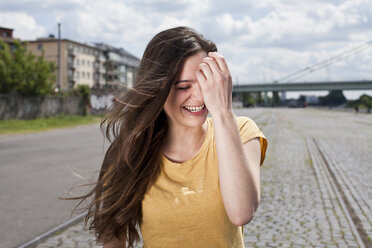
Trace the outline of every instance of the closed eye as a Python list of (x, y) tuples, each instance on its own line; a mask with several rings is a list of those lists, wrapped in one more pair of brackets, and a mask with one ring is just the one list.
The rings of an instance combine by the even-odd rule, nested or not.
[(190, 86), (186, 86), (188, 87), (178, 87), (177, 90), (186, 90), (190, 88)]

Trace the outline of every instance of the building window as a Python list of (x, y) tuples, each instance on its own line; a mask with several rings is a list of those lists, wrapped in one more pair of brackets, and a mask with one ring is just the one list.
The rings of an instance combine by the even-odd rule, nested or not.
[(82, 60), (82, 64), (84, 67), (85, 63), (85, 60), (83, 58)]
[(90, 79), (90, 74), (91, 73), (87, 72), (87, 79)]
[(74, 60), (76, 61), (76, 65), (79, 66), (79, 59)]
[(77, 70), (75, 73), (75, 78), (78, 79), (79, 79), (79, 72)]
[(84, 80), (85, 76), (85, 72), (82, 72), (82, 77)]
[(43, 44), (39, 43), (37, 45), (37, 49), (40, 50), (42, 50), (43, 46)]
[(89, 68), (90, 64), (90, 61), (87, 61), (87, 65)]
[(9, 37), (8, 32), (3, 31), (5, 32), (2, 33), (2, 37)]

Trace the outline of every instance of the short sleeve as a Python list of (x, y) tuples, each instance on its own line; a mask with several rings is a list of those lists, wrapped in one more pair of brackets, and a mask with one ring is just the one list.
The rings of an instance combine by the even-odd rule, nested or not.
[(237, 117), (236, 118), (241, 138), (241, 140), (243, 144), (254, 138), (259, 138), (260, 142), (261, 151), (261, 155), (260, 166), (263, 164), (265, 157), (268, 144), (266, 137), (264, 135), (255, 122), (251, 119), (247, 117), (241, 116)]

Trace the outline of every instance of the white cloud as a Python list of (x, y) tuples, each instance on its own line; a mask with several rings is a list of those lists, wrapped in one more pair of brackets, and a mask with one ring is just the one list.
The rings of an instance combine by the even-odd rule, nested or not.
[(14, 29), (13, 36), (16, 38), (21, 38), (26, 40), (30, 39), (34, 39), (38, 37), (46, 35), (46, 31), (44, 27), (40, 25), (38, 25), (33, 17), (21, 12), (0, 12), (0, 20), (1, 26)]
[(251, 20), (249, 16), (246, 17), (242, 20), (235, 20), (231, 14), (224, 14), (216, 17), (216, 23), (217, 25), (224, 35), (229, 36), (234, 35), (234, 36), (243, 34), (250, 33), (252, 24)]
[[(102, 42), (121, 47), (140, 57), (150, 39), (161, 30), (179, 25), (186, 25), (196, 29), (206, 37), (216, 42), (219, 49), (228, 61), (234, 79), (239, 78), (240, 83), (256, 83), (272, 81), (368, 41), (372, 39), (370, 28), (372, 24), (372, 2), (368, 0), (354, 0), (332, 1), (317, 0), (311, 1), (291, 1), (263, 0), (258, 2), (242, 0), (229, 1), (167, 0), (138, 0), (119, 1), (115, 0), (99, 1), (70, 0), (66, 1), (30, 1), (22, 0), (7, 2), (0, 0), (0, 20), (1, 26), (7, 26), (15, 29), (15, 34), (22, 39), (31, 39), (56, 31), (57, 22), (62, 22), (62, 37), (84, 42)], [(302, 80), (347, 79), (372, 79), (372, 60), (370, 52), (363, 52), (307, 76)]]

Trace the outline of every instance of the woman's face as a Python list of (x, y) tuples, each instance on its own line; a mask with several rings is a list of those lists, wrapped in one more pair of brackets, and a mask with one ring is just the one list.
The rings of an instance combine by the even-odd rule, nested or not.
[(195, 73), (199, 69), (199, 65), (202, 61), (204, 57), (207, 57), (207, 52), (202, 51), (186, 59), (181, 71), (179, 79), (173, 86), (164, 105), (164, 110), (171, 125), (179, 125), (187, 127), (195, 127), (202, 126), (206, 119), (208, 114), (208, 112), (204, 104), (199, 83), (196, 78)]

